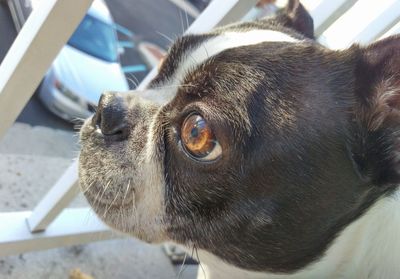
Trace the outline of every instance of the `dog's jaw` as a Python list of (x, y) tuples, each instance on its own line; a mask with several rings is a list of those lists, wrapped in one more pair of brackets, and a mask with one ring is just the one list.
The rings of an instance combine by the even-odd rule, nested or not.
[(400, 267), (397, 262), (400, 258), (400, 240), (398, 236), (400, 229), (400, 189), (394, 195), (380, 200), (359, 219), (347, 227), (334, 242), (319, 261), (312, 264), (303, 269), (293, 273), (287, 274), (277, 274), (261, 272), (253, 272), (230, 265), (214, 255), (202, 250), (198, 250), (198, 256), (203, 268), (199, 268), (197, 279), (240, 279), (244, 278), (261, 279), (338, 279), (369, 278), (392, 279), (398, 278), (398, 274), (400, 274)]

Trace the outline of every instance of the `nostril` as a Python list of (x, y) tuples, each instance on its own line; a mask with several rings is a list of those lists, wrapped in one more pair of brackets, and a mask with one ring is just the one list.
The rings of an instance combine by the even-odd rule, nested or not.
[(103, 135), (108, 136), (121, 135), (125, 135), (127, 130), (127, 128), (125, 124), (121, 124), (121, 125), (114, 127), (108, 127), (110, 126), (103, 127), (106, 125), (100, 126), (99, 126), (101, 130)]
[(118, 141), (125, 140), (129, 134), (129, 130), (126, 119), (127, 113), (127, 106), (124, 99), (117, 94), (107, 93), (102, 95), (101, 100), (100, 98), (98, 109), (92, 121), (93, 126), (95, 126), (100, 129), (105, 138), (112, 141)]
[(123, 108), (118, 108), (115, 106), (108, 106), (104, 107), (99, 117), (96, 122), (96, 123), (101, 130), (102, 134), (106, 136), (125, 135), (127, 134), (127, 126), (125, 117), (126, 113)]

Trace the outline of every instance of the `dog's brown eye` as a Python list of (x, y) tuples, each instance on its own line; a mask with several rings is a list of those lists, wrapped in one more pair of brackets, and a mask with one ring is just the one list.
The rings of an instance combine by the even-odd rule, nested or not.
[(204, 161), (209, 161), (217, 159), (221, 154), (221, 148), (213, 133), (211, 129), (204, 118), (197, 114), (193, 114), (186, 118), (182, 126), (181, 131), (181, 137), (184, 148), (189, 153), (197, 159)]

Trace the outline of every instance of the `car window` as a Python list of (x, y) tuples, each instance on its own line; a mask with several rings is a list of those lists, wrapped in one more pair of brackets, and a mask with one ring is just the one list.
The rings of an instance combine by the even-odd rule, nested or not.
[(111, 25), (101, 21), (90, 15), (86, 15), (68, 42), (69, 45), (82, 51), (88, 54), (96, 57), (106, 61), (113, 62), (117, 61), (118, 57), (117, 48), (117, 42), (115, 32)]

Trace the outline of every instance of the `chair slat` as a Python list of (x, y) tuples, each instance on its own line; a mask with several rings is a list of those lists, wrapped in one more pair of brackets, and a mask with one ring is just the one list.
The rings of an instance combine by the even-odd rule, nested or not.
[(367, 43), (377, 37), (396, 18), (400, 11), (400, 1), (396, 0), (383, 0), (379, 1), (361, 0), (357, 2), (325, 31), (324, 31), (319, 40), (322, 43), (331, 48), (338, 49), (346, 48), (355, 42)]
[(371, 42), (377, 39), (394, 25), (395, 21), (400, 18), (400, 1), (397, 0), (389, 6), (380, 14), (373, 20), (370, 21), (357, 36), (354, 37), (351, 42), (358, 42), (362, 44), (366, 44)]
[(382, 39), (396, 34), (400, 34), (400, 21), (398, 22), (396, 23), (398, 24), (396, 24), (380, 37), (380, 39)]
[(324, 0), (322, 1), (318, 1), (318, 4), (310, 7), (306, 6), (314, 20), (314, 24), (315, 34), (317, 37), (323, 33), (327, 28), (345, 12), (352, 7), (356, 0), (338, 0), (334, 1), (330, 0)]
[(313, 10), (325, 0), (301, 0), (301, 2), (303, 5), (309, 12)]

